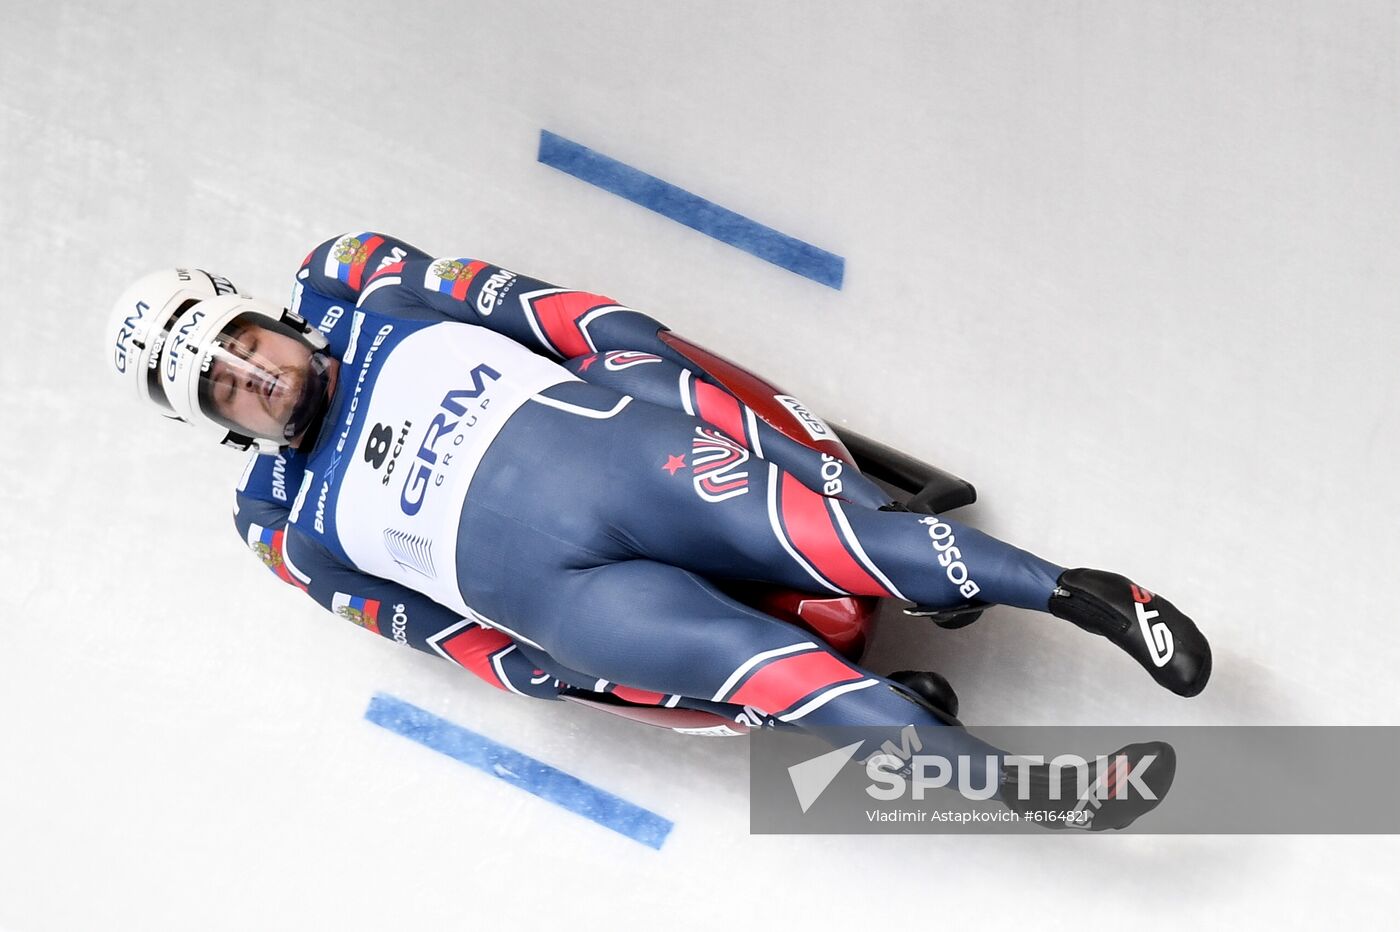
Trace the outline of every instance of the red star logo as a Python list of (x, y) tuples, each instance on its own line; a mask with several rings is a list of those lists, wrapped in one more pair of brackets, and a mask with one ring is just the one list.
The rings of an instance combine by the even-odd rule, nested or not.
[(668, 470), (673, 477), (677, 470), (687, 467), (683, 455), (668, 455), (668, 460), (662, 468)]
[(587, 371), (590, 366), (598, 359), (597, 354), (594, 354), (584, 359), (580, 366), (580, 371)]

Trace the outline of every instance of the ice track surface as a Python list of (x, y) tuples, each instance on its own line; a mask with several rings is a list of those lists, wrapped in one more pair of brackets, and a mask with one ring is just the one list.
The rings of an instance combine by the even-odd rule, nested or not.
[[(983, 496), (970, 520), (1056, 561), (1126, 571), (1194, 613), (1215, 644), (1216, 678), (1199, 700), (1176, 700), (1107, 644), (1031, 613), (999, 609), (961, 633), (887, 617), (866, 660), (878, 670), (927, 665), (952, 679), (970, 722), (1397, 723), (1397, 452), (1400, 237), (1400, 16), (1394, 3), (440, 3), (4, 3), (0, 47), (0, 499), (4, 529), (0, 593), (0, 926), (16, 930), (676, 928), (1021, 927), (1313, 927), (1393, 918), (1394, 838), (1107, 837), (749, 837), (744, 742), (684, 738), (580, 709), (501, 695), (454, 668), (371, 637), (276, 583), (236, 539), (227, 513), (242, 460), (136, 409), (102, 371), (101, 328), (111, 302), (134, 275), (175, 263), (209, 266), (259, 295), (282, 298), (306, 249), (335, 232), (381, 228), (438, 253), (461, 252), (626, 301), (766, 374), (829, 417), (968, 476)], [(557, 133), (846, 259), (841, 290), (814, 283), (536, 162), (541, 129)], [(392, 695), (587, 780), (675, 823), (656, 851), (365, 721), (374, 694)]]

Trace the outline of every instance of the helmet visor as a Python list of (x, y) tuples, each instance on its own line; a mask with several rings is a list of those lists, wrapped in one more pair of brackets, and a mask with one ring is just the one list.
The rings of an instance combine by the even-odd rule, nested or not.
[(286, 444), (301, 435), (324, 407), (327, 384), (327, 359), (293, 328), (261, 313), (244, 313), (229, 321), (201, 355), (198, 396), (201, 410), (212, 419), (236, 433)]

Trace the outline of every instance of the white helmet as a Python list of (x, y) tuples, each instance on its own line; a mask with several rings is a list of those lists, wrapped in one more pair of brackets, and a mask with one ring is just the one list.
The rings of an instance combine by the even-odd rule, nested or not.
[(325, 336), (296, 314), (266, 301), (239, 294), (227, 294), (188, 305), (172, 323), (159, 371), (160, 383), (177, 416), (218, 436), (223, 444), (245, 450), (259, 439), (281, 446), (304, 436), (326, 410), (334, 381)]
[(172, 406), (160, 386), (159, 370), (164, 347), (172, 323), (179, 314), (197, 302), (221, 295), (237, 293), (235, 287), (226, 279), (198, 269), (175, 268), (154, 272), (139, 279), (124, 292), (114, 306), (105, 332), (113, 366), (117, 376), (130, 385), (140, 400), (154, 404), (168, 417), (176, 417)]

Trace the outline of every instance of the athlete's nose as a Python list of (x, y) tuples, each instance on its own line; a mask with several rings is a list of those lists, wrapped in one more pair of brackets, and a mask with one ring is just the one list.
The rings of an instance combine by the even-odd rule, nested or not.
[(262, 396), (267, 394), (272, 380), (264, 373), (249, 373), (245, 385), (248, 392), (256, 396)]

